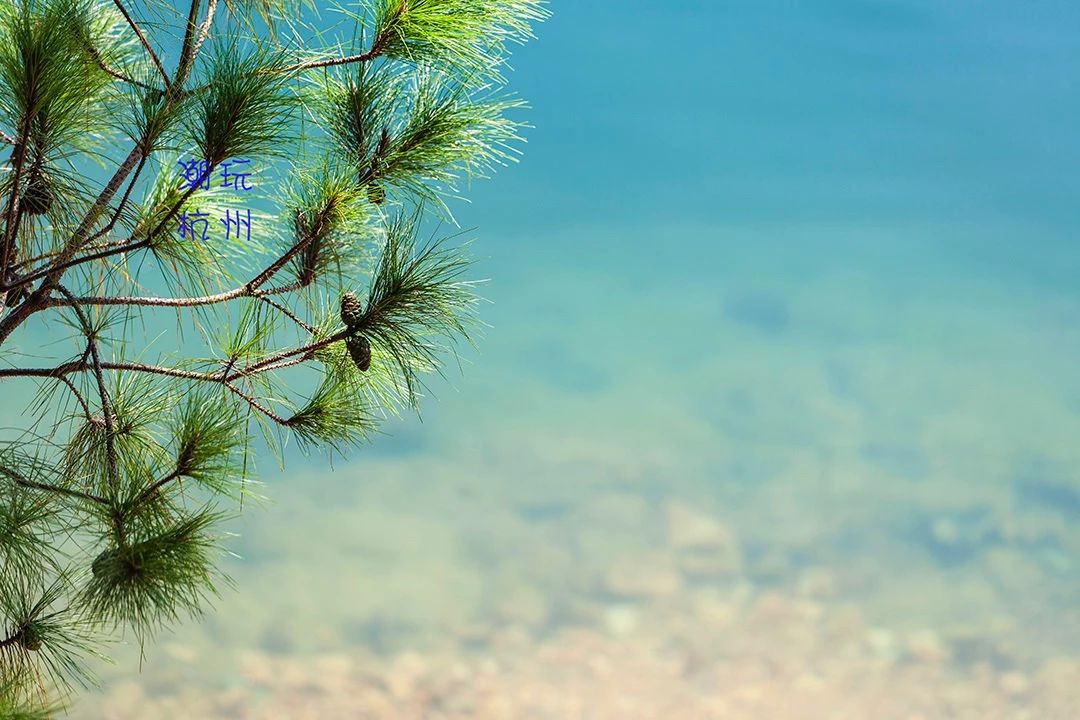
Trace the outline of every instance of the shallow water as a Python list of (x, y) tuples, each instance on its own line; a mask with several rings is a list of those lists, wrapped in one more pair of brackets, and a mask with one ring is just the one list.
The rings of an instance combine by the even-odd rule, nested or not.
[(525, 160), (471, 189), (472, 205), (455, 207), (461, 226), (475, 227), (490, 328), (459, 376), (435, 384), (422, 420), (397, 421), (377, 443), (328, 468), (324, 458), (292, 458), (284, 474), (265, 462), (267, 507), (245, 507), (226, 567), (236, 582), (210, 615), (148, 645), (141, 674), (133, 675), (136, 649), (120, 648), (100, 693), (84, 699), (72, 717), (578, 718), (1075, 717), (1080, 683), (1080, 280), (1076, 113), (1080, 10), (1066, 2), (758, 2), (556, 3), (539, 41), (516, 54), (514, 85), (534, 105)]

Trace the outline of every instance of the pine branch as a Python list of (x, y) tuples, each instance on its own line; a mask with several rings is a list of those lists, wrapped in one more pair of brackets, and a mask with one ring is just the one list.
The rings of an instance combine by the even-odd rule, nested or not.
[[(75, 305), (74, 309), (87, 341), (87, 345), (92, 363), (93, 374), (97, 384), (106, 434), (107, 459), (110, 481), (114, 484), (119, 483), (119, 470), (115, 440), (116, 431), (111, 400), (105, 384), (100, 353), (98, 346), (95, 330), (81, 307)], [(64, 286), (58, 286), (59, 291), (70, 300), (73, 296)]]
[(0, 465), (0, 473), (5, 475), (18, 485), (22, 487), (44, 491), (49, 493), (71, 497), (102, 505), (108, 505), (109, 501), (102, 497), (83, 491), (30, 480), (24, 477), (7, 467)]
[(218, 0), (208, 0), (208, 6), (207, 13), (203, 23), (200, 27), (193, 49), (193, 55), (197, 56), (203, 44), (209, 35), (210, 29), (213, 23), (218, 4)]
[[(61, 275), (67, 270), (73, 267), (151, 247), (154, 238), (180, 211), (184, 204), (199, 188), (192, 184), (170, 208), (166, 214), (142, 240), (136, 240), (142, 233), (134, 235), (125, 242), (82, 257), (72, 258), (67, 250), (61, 252), (46, 268), (33, 272), (14, 281), (0, 286), (0, 291), (15, 289), (32, 283), (40, 279), (45, 281), (35, 295), (34, 303), (23, 304), (32, 306), (23, 314), (27, 315), (49, 306), (53, 301), (49, 296), (49, 291), (55, 287)], [(0, 322), (0, 345), (14, 327), (5, 330), (4, 323)], [(145, 160), (140, 158), (140, 164)]]
[[(252, 444), (249, 420), (258, 420), (271, 447), (292, 437), (303, 447), (342, 449), (370, 438), (383, 415), (416, 403), (423, 373), (439, 372), (446, 353), (468, 335), (475, 300), (462, 254), (443, 243), (417, 243), (423, 208), (410, 215), (399, 209), (439, 199), (459, 175), (477, 176), (513, 158), (518, 126), (503, 116), (520, 104), (491, 98), (488, 86), (499, 83), (507, 43), (522, 40), (546, 13), (538, 0), (376, 0), (368, 50), (352, 54), (316, 47), (286, 58), (272, 21), (284, 8), (278, 0), (225, 0), (239, 28), (254, 8), (267, 20), (270, 37), (238, 36), (211, 43), (221, 0), (189, 0), (175, 72), (170, 78), (154, 48), (172, 41), (150, 36), (119, 0), (76, 4), (49, 1), (18, 4), (0, 18), (0, 92), (8, 101), (0, 140), (13, 148), (1, 211), (0, 348), (36, 313), (56, 307), (78, 350), (40, 361), (40, 367), (0, 367), (0, 378), (51, 379), (64, 386), (57, 404), (56, 384), (38, 382), (34, 422), (55, 423), (47, 432), (4, 447), (0, 517), (5, 582), (0, 604), (0, 717), (39, 675), (60, 688), (83, 668), (80, 632), (126, 626), (141, 638), (186, 614), (197, 614), (215, 589), (216, 504), (243, 494)], [(234, 240), (180, 243), (168, 231), (180, 212), (214, 205), (216, 193), (175, 185), (164, 175), (147, 184), (145, 168), (172, 165), (159, 156), (180, 149), (206, 161), (207, 174), (233, 159), (283, 159), (288, 175), (271, 241), (242, 247)], [(109, 352), (111, 341), (130, 342), (129, 328), (155, 308), (190, 308), (210, 348), (202, 358), (159, 354), (139, 363)], [(74, 175), (80, 162), (110, 158), (105, 183), (93, 185)], [(166, 284), (149, 283), (140, 270), (141, 250), (150, 250)], [(327, 96), (314, 98), (305, 81), (320, 82)], [(45, 576), (62, 578), (50, 587), (38, 587)], [(295, 109), (314, 111), (295, 124)], [(41, 199), (42, 181), (56, 194)], [(313, 370), (322, 378), (304, 388)]]
[(127, 23), (132, 29), (147, 52), (152, 62), (160, 74), (167, 90), (171, 84), (170, 79), (159, 58), (140, 27), (135, 21), (120, 0), (113, 0), (113, 3), (122, 15)]
[(176, 77), (181, 85), (185, 82), (194, 62), (196, 54), (194, 46), (194, 42), (197, 30), (197, 21), (199, 10), (201, 6), (201, 0), (191, 0), (180, 56), (179, 65), (176, 73)]
[(153, 91), (158, 90), (153, 86), (148, 84), (134, 79), (109, 65), (102, 56), (100, 51), (87, 41), (85, 49), (101, 70), (105, 72), (116, 79), (134, 86)]
[[(99, 363), (100, 370), (138, 373), (190, 380), (218, 383), (230, 382), (290, 366), (297, 363), (281, 364), (300, 355), (303, 360), (311, 359), (317, 351), (345, 339), (352, 331), (345, 329), (325, 338), (300, 346), (281, 351), (227, 375), (216, 373), (190, 371), (178, 368), (131, 362), (104, 361)], [(84, 359), (48, 368), (0, 368), (0, 378), (21, 378), (40, 377), (53, 378), (97, 370), (96, 365)]]
[(267, 74), (274, 73), (291, 73), (313, 69), (334, 67), (357, 63), (369, 62), (379, 57), (382, 51), (377, 41), (369, 51), (353, 55), (302, 62), (265, 71)]
[(192, 308), (218, 304), (245, 297), (262, 298), (291, 292), (299, 288), (298, 283), (267, 289), (260, 289), (249, 284), (227, 291), (210, 295), (181, 298), (171, 297), (107, 296), (74, 297), (66, 299), (51, 299), (48, 303), (48, 307), (115, 306), (128, 306)]
[(93, 420), (91, 409), (87, 401), (79, 390), (70, 379), (65, 376), (57, 376), (56, 379), (67, 387), (76, 399), (84, 413), (84, 417), (89, 421)]

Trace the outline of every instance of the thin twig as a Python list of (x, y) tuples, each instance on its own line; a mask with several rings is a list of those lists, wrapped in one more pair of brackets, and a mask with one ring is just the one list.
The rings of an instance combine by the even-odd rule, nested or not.
[(289, 421), (282, 417), (263, 405), (253, 397), (246, 394), (240, 389), (230, 382), (225, 381), (223, 385), (232, 392), (240, 397), (244, 400), (252, 407), (276, 422), (284, 426), (288, 425)]
[(369, 62), (381, 55), (382, 49), (374, 46), (370, 51), (349, 56), (303, 62), (279, 68), (264, 69), (261, 74), (287, 73), (319, 68), (331, 67), (354, 63)]
[[(87, 317), (84, 310), (79, 306), (73, 306), (74, 310), (86, 336), (96, 382), (97, 382), (106, 433), (106, 448), (109, 474), (114, 493), (119, 487), (119, 469), (117, 453), (115, 442), (115, 429), (111, 404), (104, 378), (101, 359), (94, 330)], [(70, 299), (74, 297), (72, 293), (62, 286), (58, 286), (58, 291)]]
[(61, 375), (56, 377), (55, 379), (67, 386), (76, 398), (83, 410), (85, 416), (88, 422), (93, 422), (93, 416), (88, 403), (81, 393), (72, 381), (65, 376)]
[(293, 312), (285, 306), (272, 300), (268, 296), (271, 291), (266, 291), (265, 293), (258, 296), (260, 300), (274, 308), (303, 328), (304, 330), (313, 335), (317, 334), (317, 329), (304, 321)]
[(108, 501), (103, 497), (90, 493), (70, 488), (66, 488), (49, 484), (32, 481), (5, 467), (0, 466), (0, 472), (6, 475), (17, 484), (27, 488), (36, 489), (62, 495), (79, 498), (99, 504), (109, 505)]
[(142, 30), (125, 8), (120, 0), (113, 0), (114, 4), (121, 13), (129, 25), (137, 35), (141, 43), (148, 53), (153, 63), (162, 77), (167, 90), (170, 86), (170, 79), (161, 62)]
[(151, 497), (159, 490), (172, 481), (182, 476), (178, 469), (171, 472), (143, 490), (131, 503), (131, 507), (138, 507), (143, 502)]
[[(324, 339), (302, 346), (282, 351), (237, 371), (226, 379), (230, 381), (243, 377), (256, 374), (277, 368), (273, 366), (282, 361), (298, 356), (310, 357), (318, 350), (345, 339), (353, 332), (347, 328)], [(0, 370), (1, 377), (4, 370)]]
[(408, 11), (408, 2), (403, 2), (398, 8), (395, 14), (384, 28), (375, 38), (370, 49), (365, 52), (349, 56), (301, 62), (289, 66), (269, 70), (264, 73), (278, 73), (293, 72), (311, 69), (339, 66), (354, 63), (369, 62), (382, 55), (389, 37), (389, 26)]
[(98, 50), (89, 43), (84, 44), (88, 52), (102, 70), (114, 78), (147, 90), (158, 90), (158, 88), (143, 82), (134, 79), (110, 66), (103, 58)]

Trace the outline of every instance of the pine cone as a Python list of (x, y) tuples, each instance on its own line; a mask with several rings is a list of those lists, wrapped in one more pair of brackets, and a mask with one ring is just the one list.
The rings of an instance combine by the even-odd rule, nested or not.
[(54, 192), (50, 181), (44, 173), (36, 169), (31, 171), (26, 189), (22, 199), (24, 211), (30, 215), (43, 215), (50, 209), (54, 198)]
[(19, 630), (17, 635), (18, 643), (25, 649), (29, 651), (37, 651), (41, 649), (42, 645), (42, 641), (36, 629), (32, 623), (27, 623)]
[(363, 309), (360, 299), (353, 293), (349, 292), (342, 295), (340, 307), (340, 314), (342, 322), (351, 329), (359, 325), (363, 317)]
[(94, 560), (92, 564), (92, 572), (94, 576), (100, 578), (108, 571), (108, 565), (113, 562), (117, 554), (115, 550), (111, 549), (106, 549), (99, 554)]
[(357, 333), (346, 338), (346, 345), (352, 360), (355, 365), (360, 371), (365, 372), (370, 368), (372, 357), (370, 343), (362, 334)]
[(386, 199), (386, 191), (380, 184), (372, 182), (367, 188), (367, 195), (370, 202), (376, 205), (380, 205), (384, 203)]

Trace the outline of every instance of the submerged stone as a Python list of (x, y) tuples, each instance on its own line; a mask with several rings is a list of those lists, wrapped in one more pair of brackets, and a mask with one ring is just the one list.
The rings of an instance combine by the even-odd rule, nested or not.
[(917, 445), (906, 443), (876, 442), (862, 444), (859, 455), (866, 461), (873, 464), (890, 473), (911, 480), (922, 480), (930, 473), (930, 463), (925, 453)]
[(1075, 481), (1057, 465), (1045, 459), (1038, 459), (1024, 464), (1014, 474), (1013, 486), (1018, 498), (1025, 504), (1044, 507), (1054, 510), (1071, 520), (1080, 520), (1080, 483)]
[(591, 393), (603, 391), (611, 386), (611, 373), (608, 369), (581, 356), (566, 346), (557, 342), (545, 342), (542, 346), (530, 349), (522, 355), (522, 362), (526, 369), (537, 374), (544, 382), (562, 391), (574, 393)]
[(780, 334), (788, 329), (791, 319), (786, 300), (778, 295), (760, 291), (754, 291), (734, 295), (728, 298), (724, 305), (725, 316), (735, 323), (770, 334)]
[(995, 515), (989, 508), (981, 507), (960, 511), (931, 513), (921, 517), (916, 521), (915, 540), (929, 551), (937, 563), (944, 566), (954, 566), (972, 561), (989, 549), (1003, 542), (1003, 534)]
[(666, 508), (667, 536), (668, 546), (675, 556), (677, 565), (684, 574), (693, 578), (706, 578), (736, 575), (742, 572), (742, 555), (735, 535), (719, 520), (681, 501), (670, 501)]
[(610, 566), (604, 577), (604, 590), (611, 595), (622, 598), (642, 600), (669, 597), (679, 592), (682, 586), (680, 576), (668, 558), (659, 554), (643, 554), (638, 556), (628, 556), (620, 559)]

